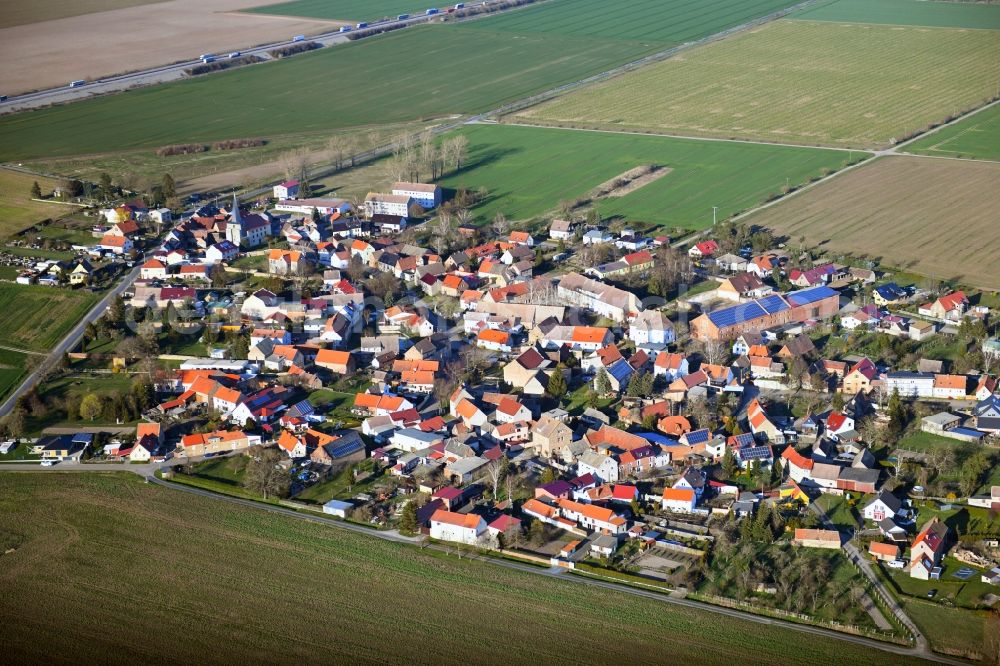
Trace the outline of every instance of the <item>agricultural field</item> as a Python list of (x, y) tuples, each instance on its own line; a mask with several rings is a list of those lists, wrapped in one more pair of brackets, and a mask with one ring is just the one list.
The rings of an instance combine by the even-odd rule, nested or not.
[(18, 352), (11, 351), (6, 349), (0, 349), (0, 401), (4, 400), (8, 393), (18, 386), (27, 373), (26, 365), (28, 361), (28, 355)]
[(918, 140), (906, 146), (904, 152), (941, 157), (967, 158), (1000, 161), (1000, 105), (995, 105), (963, 120)]
[[(122, 661), (231, 662), (480, 663), (502, 654), (507, 663), (536, 663), (553, 660), (576, 663), (609, 663), (622, 656), (619, 642), (606, 640), (609, 627), (628, 625), (629, 649), (656, 663), (734, 664), (751, 651), (765, 664), (913, 664), (916, 660), (849, 643), (666, 604), (398, 544), (151, 485), (129, 474), (7, 474), (0, 475), (0, 538), (11, 553), (0, 555), (0, 615), (18, 619), (5, 625), (5, 653), (10, 661), (93, 661), (113, 654)], [(139, 565), (106, 570), (126, 550)], [(385, 627), (405, 627), (406, 640), (386, 640)], [(93, 630), (115, 625), (116, 631)]]
[(712, 206), (718, 206), (718, 220), (758, 204), (788, 185), (795, 186), (819, 176), (826, 169), (840, 168), (847, 160), (848, 152), (804, 148), (760, 145), (618, 133), (484, 124), (460, 129), (469, 139), (469, 161), (460, 172), (443, 178), (442, 186), (474, 190), (482, 186), (490, 191), (488, 199), (475, 211), (480, 219), (489, 219), (498, 211), (515, 220), (526, 220), (554, 210), (558, 202), (585, 196), (592, 189), (636, 167), (649, 164), (670, 169), (665, 175), (620, 197), (608, 197), (595, 201), (603, 216), (620, 216), (629, 221), (650, 223), (663, 227), (704, 228), (712, 224)]
[(379, 20), (384, 18), (393, 17), (403, 13), (421, 13), (431, 5), (417, 0), (294, 0), (275, 4), (268, 4), (244, 10), (248, 13), (287, 16), (295, 16), (314, 19), (331, 20), (354, 22)]
[(68, 3), (63, 0), (34, 0), (27, 2), (20, 0), (0, 0), (0, 28), (15, 26), (93, 13), (113, 10), (165, 1), (166, 0), (78, 0)]
[(1000, 49), (1000, 31), (978, 31), (861, 25), (781, 20), (574, 92), (518, 114), (529, 121), (578, 126), (858, 148), (883, 148), (950, 116), (980, 105), (996, 94), (1000, 71), (1000, 60), (991, 56)]
[(613, 39), (665, 44), (678, 44), (697, 40), (756, 18), (774, 13), (796, 3), (789, 0), (631, 0), (627, 3), (616, 3), (605, 0), (548, 0), (535, 7), (501, 14), (486, 21), (469, 22), (466, 28), (509, 32), (521, 35), (546, 34), (594, 39)]
[[(940, 160), (917, 157), (891, 156), (857, 168), (753, 216), (746, 222), (767, 227), (790, 238), (805, 237), (809, 243), (828, 252), (880, 258), (883, 265), (989, 290), (1000, 290), (1000, 276), (995, 269), (1000, 261), (1000, 228), (996, 224), (996, 211), (1000, 201), (1000, 164), (954, 160)], [(941, 230), (958, 230), (976, 242), (962, 243), (942, 242)]]
[[(636, 43), (533, 35), (512, 39), (510, 34), (443, 25), (417, 27), (284, 60), (175, 83), (0, 118), (0, 160), (105, 152), (229, 138), (243, 138), (384, 124), (476, 112), (590, 75), (653, 50)], [(225, 100), (226, 111), (206, 120), (205, 99)], [(417, 72), (446, 72), (431, 89)]]
[(33, 182), (38, 181), (43, 193), (50, 192), (57, 183), (53, 180), (33, 176), (19, 172), (0, 168), (0, 240), (24, 229), (29, 226), (46, 218), (60, 216), (74, 209), (63, 205), (32, 201), (30, 192)]
[[(713, 0), (713, 11), (694, 20), (692, 12), (705, 6), (692, 0), (658, 3), (650, 25), (659, 27), (660, 39), (645, 39), (634, 19), (652, 6), (648, 0), (627, 14), (631, 26), (621, 36), (609, 30), (603, 36), (555, 25), (579, 7), (596, 21), (607, 11), (605, 3), (554, 0), (550, 3), (462, 24), (424, 26), (301, 55), (295, 58), (33, 112), (0, 118), (0, 160), (81, 155), (218, 139), (256, 137), (413, 121), (478, 112), (604, 71), (683, 41), (704, 36), (791, 4), (789, 0)], [(225, 100), (226, 111), (205, 119), (205, 99)], [(537, 15), (542, 28), (528, 30), (518, 22)], [(430, 88), (421, 73), (442, 73)]]
[(1000, 5), (984, 3), (915, 0), (831, 0), (796, 12), (791, 18), (820, 21), (906, 25), (932, 27), (986, 29), (1000, 29)]
[(100, 297), (92, 292), (40, 286), (0, 283), (0, 311), (3, 315), (0, 319), (0, 337), (6, 346), (33, 351), (48, 351), (77, 323)]

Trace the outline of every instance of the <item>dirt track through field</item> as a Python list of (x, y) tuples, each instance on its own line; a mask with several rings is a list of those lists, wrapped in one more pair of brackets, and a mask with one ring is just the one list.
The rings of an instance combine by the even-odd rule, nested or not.
[(312, 34), (332, 30), (340, 22), (242, 13), (237, 10), (260, 5), (262, 0), (169, 0), (169, 1), (0, 29), (0, 93), (9, 95), (67, 84), (70, 80), (98, 78), (194, 58), (205, 52), (225, 52), (289, 38), (297, 34)]
[(996, 211), (1000, 203), (1000, 163), (898, 156), (888, 156), (854, 170), (747, 219), (748, 223), (766, 226), (793, 239), (801, 237), (829, 252), (876, 258), (890, 266), (987, 289), (1000, 290), (1000, 276), (995, 269), (1000, 263), (1000, 231)]

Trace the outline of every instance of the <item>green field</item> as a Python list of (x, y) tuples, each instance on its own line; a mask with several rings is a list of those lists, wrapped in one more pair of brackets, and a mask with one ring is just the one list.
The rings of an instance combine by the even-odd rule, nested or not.
[(7, 169), (0, 169), (0, 240), (5, 238), (47, 218), (53, 218), (73, 212), (75, 208), (58, 204), (35, 201), (31, 198), (31, 189), (34, 182), (38, 182), (44, 194), (51, 193), (52, 188), (58, 184), (56, 181)]
[[(0, 556), (0, 616), (4, 616), (4, 654), (10, 663), (102, 661), (197, 663), (349, 663), (468, 664), (492, 662), (501, 654), (504, 663), (612, 663), (622, 659), (623, 644), (609, 633), (627, 631), (627, 650), (649, 663), (743, 664), (748, 654), (764, 664), (913, 664), (916, 660), (828, 638), (669, 605), (625, 594), (382, 541), (366, 536), (150, 485), (129, 474), (6, 474), (0, 475), (0, 540), (15, 552)], [(118, 566), (126, 552), (129, 566)]]
[(0, 283), (0, 311), (3, 315), (0, 319), (0, 337), (8, 346), (35, 351), (48, 351), (77, 323), (100, 297), (88, 291), (76, 291), (64, 288)]
[[(553, 0), (551, 7), (544, 5), (466, 23), (418, 27), (253, 67), (0, 118), (0, 161), (111, 152), (187, 142), (266, 136), (384, 124), (480, 112), (567, 83), (573, 82), (660, 50), (679, 41), (708, 35), (791, 3), (787, 0), (713, 0), (718, 7), (698, 23), (691, 23), (692, 7), (704, 2), (675, 2), (657, 10), (651, 22), (662, 30), (661, 39), (638, 41), (634, 27), (625, 40), (610, 30), (602, 37), (563, 29), (551, 22), (549, 31), (517, 32), (517, 21), (538, 14), (541, 21), (554, 21), (580, 4), (566, 0)], [(598, 19), (606, 9), (589, 0), (586, 9)], [(224, 105), (224, 112), (208, 111), (206, 100)], [(650, 9), (648, 1), (637, 10)]]
[(21, 381), (27, 372), (26, 365), (28, 359), (28, 355), (4, 349), (0, 349), (0, 401), (2, 401), (10, 391), (14, 389)]
[(934, 27), (992, 29), (1000, 29), (1000, 6), (982, 3), (966, 2), (938, 2), (923, 0), (832, 0), (797, 12), (792, 18), (824, 21), (906, 25)]
[(996, 105), (906, 146), (905, 152), (935, 156), (982, 159), (1000, 161), (1000, 105)]
[(246, 12), (262, 14), (296, 16), (308, 18), (356, 22), (363, 21), (372, 21), (405, 13), (418, 14), (432, 5), (422, 4), (417, 0), (291, 0), (293, 1), (266, 5), (245, 10)]
[(577, 126), (645, 130), (669, 133), (852, 147), (882, 147), (941, 121), (944, 117), (978, 106), (996, 93), (1000, 72), (1000, 32), (860, 25), (782, 20), (569, 94), (519, 114), (531, 120)]
[(795, 3), (788, 0), (629, 0), (625, 3), (602, 0), (548, 0), (535, 7), (501, 14), (486, 21), (474, 21), (467, 24), (468, 28), (511, 32), (523, 35), (536, 34), (583, 37), (589, 39), (614, 39), (666, 44), (678, 44), (696, 40), (755, 18), (781, 10)]
[[(17, 115), (0, 118), (0, 156), (2, 160), (111, 151), (217, 139), (251, 137), (376, 124), (480, 111), (595, 73), (653, 50), (635, 43), (532, 35), (513, 39), (510, 34), (450, 26), (419, 27), (248, 68)], [(204, 101), (225, 100), (225, 112), (207, 112)], [(440, 76), (428, 86), (426, 72), (440, 72)]]
[(491, 195), (476, 211), (480, 218), (490, 218), (499, 210), (512, 219), (524, 220), (555, 210), (561, 200), (573, 199), (635, 167), (652, 163), (672, 170), (664, 176), (622, 197), (601, 199), (597, 206), (602, 214), (669, 227), (704, 228), (712, 223), (712, 206), (718, 206), (719, 220), (760, 203), (789, 183), (794, 186), (820, 174), (823, 169), (840, 167), (847, 159), (847, 152), (614, 133), (495, 125), (475, 125), (460, 130), (469, 137), (469, 161), (467, 167), (441, 181), (445, 187), (487, 188)]

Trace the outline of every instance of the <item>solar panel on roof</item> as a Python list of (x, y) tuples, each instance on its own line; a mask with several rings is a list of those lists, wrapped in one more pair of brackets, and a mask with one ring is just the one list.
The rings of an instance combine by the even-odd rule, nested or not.
[(718, 327), (727, 327), (762, 317), (768, 314), (755, 301), (746, 303), (715, 311), (708, 314), (709, 319)]
[(758, 303), (767, 313), (773, 313), (782, 311), (788, 309), (788, 305), (780, 295), (771, 295), (759, 300)]
[(767, 459), (771, 457), (770, 447), (761, 446), (759, 447), (745, 447), (739, 450), (739, 455), (742, 460), (754, 460)]
[(686, 440), (689, 445), (696, 444), (708, 441), (709, 437), (709, 430), (704, 429), (687, 433)]
[(832, 296), (837, 295), (838, 292), (827, 286), (821, 286), (789, 293), (786, 298), (795, 305), (803, 305), (819, 301)]

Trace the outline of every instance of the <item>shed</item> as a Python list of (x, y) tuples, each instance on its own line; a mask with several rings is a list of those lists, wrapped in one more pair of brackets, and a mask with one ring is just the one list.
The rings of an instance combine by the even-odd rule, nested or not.
[(334, 499), (329, 501), (323, 505), (323, 513), (335, 516), (341, 518), (347, 518), (347, 513), (353, 508), (353, 504), (349, 502)]

